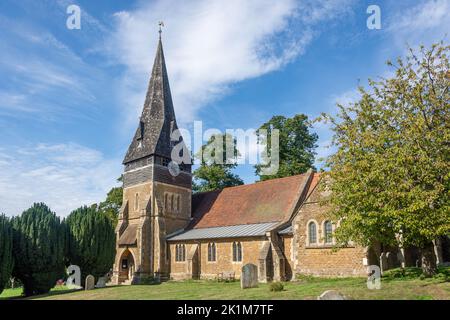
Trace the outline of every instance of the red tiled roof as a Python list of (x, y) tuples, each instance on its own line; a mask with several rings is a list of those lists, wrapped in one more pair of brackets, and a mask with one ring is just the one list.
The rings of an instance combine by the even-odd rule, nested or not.
[(196, 194), (192, 197), (192, 212), (193, 220), (190, 225), (189, 229), (205, 228), (236, 225), (272, 222), (283, 222), (289, 219), (303, 192), (310, 175), (310, 173), (283, 178), (264, 181), (246, 185), (226, 188), (222, 190)]

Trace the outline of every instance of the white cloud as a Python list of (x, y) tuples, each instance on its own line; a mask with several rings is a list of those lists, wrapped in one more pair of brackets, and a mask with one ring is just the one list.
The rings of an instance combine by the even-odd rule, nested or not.
[(40, 144), (24, 148), (16, 148), (0, 149), (0, 204), (0, 211), (10, 215), (20, 214), (23, 210), (31, 206), (33, 202), (44, 202), (52, 208), (58, 215), (65, 216), (72, 210), (82, 205), (96, 203), (104, 199), (108, 190), (114, 185), (116, 178), (120, 176), (122, 169), (119, 159), (106, 159), (99, 151), (76, 144), (70, 143), (68, 144)]
[(124, 89), (121, 94), (124, 101), (124, 112), (128, 114), (133, 125), (142, 107), (147, 83), (153, 61), (157, 36), (157, 22), (162, 19), (166, 26), (163, 32), (163, 41), (176, 111), (180, 121), (185, 123), (195, 119), (197, 111), (209, 103), (229, 92), (231, 85), (237, 82), (256, 77), (281, 68), (302, 53), (324, 23), (345, 13), (351, 0), (329, 1), (296, 1), (292, 0), (266, 1), (214, 1), (198, 0), (186, 2), (165, 1), (143, 2), (136, 10), (116, 13), (117, 29), (108, 45), (110, 51), (116, 59), (127, 66), (127, 72), (121, 85)]

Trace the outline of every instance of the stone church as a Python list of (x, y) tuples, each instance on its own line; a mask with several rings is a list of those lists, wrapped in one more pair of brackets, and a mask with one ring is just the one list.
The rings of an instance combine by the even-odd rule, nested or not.
[(321, 179), (320, 174), (310, 171), (304, 174), (197, 194), (192, 194), (192, 174), (190, 164), (181, 164), (173, 175), (171, 153), (174, 145), (170, 137), (177, 126), (165, 62), (162, 43), (160, 37), (142, 113), (138, 127), (124, 159), (123, 189), (123, 202), (116, 231), (116, 255), (113, 272), (113, 284), (132, 284), (141, 282), (145, 279), (213, 279), (223, 277), (240, 277), (242, 267), (249, 263), (257, 265), (259, 282), (290, 280), (297, 274), (336, 276), (366, 276), (368, 264), (378, 264), (380, 254), (366, 248), (350, 245), (337, 251), (333, 250), (335, 222), (327, 220), (324, 207), (320, 204), (326, 195), (319, 186)]

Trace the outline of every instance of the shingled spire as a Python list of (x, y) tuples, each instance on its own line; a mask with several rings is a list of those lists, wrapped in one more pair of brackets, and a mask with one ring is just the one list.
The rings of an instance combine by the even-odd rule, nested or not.
[(161, 38), (159, 38), (158, 45), (151, 76), (148, 87), (145, 101), (139, 124), (133, 139), (129, 147), (123, 163), (126, 164), (151, 155), (155, 155), (170, 159), (171, 157), (171, 146), (170, 135), (172, 131), (177, 129), (177, 127), (171, 94)]

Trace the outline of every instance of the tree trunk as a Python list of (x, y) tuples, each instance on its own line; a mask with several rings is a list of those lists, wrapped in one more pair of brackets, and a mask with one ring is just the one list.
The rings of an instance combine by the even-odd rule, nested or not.
[(421, 249), (422, 263), (422, 271), (424, 275), (428, 277), (433, 275), (437, 273), (436, 257), (434, 253), (434, 246), (432, 242), (425, 247)]

